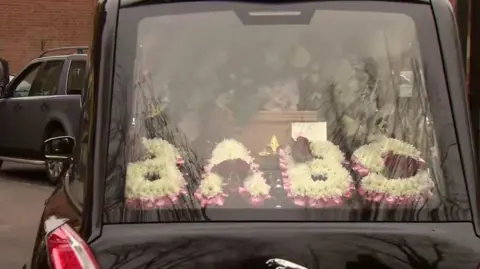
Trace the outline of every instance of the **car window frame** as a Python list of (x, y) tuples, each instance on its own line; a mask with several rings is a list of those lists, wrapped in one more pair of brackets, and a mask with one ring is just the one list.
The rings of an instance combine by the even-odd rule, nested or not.
[[(91, 118), (92, 116), (90, 112), (90, 105), (93, 105), (91, 98), (91, 94), (89, 90), (91, 89), (89, 66), (87, 60), (86, 63), (85, 79), (86, 79), (84, 92), (83, 90), (82, 93), (80, 119), (78, 122), (78, 132), (75, 134), (76, 142), (73, 161), (66, 175), (65, 174), (67, 184), (65, 186), (70, 197), (69, 197), (75, 204), (81, 215), (84, 213), (85, 194), (87, 193), (86, 186), (88, 179), (88, 170), (90, 167), (90, 158), (89, 156), (91, 139), (93, 134), (90, 129)], [(74, 189), (73, 185), (81, 184), (80, 188)]]
[[(88, 70), (87, 69), (88, 63), (87, 65), (87, 60), (83, 58), (74, 58), (70, 59), (68, 64), (65, 81), (65, 89), (64, 94), (71, 95), (81, 94), (85, 89), (87, 83), (86, 82), (86, 74)], [(83, 78), (85, 83), (84, 84), (80, 93), (69, 93), (70, 73), (72, 65), (75, 62), (82, 62), (85, 64), (84, 69), (84, 74)]]
[[(44, 72), (48, 71), (52, 71), (46, 69), (48, 65), (54, 62), (61, 62), (61, 64), (60, 73), (56, 83), (57, 87), (54, 92), (50, 91), (46, 94), (45, 90), (40, 94), (38, 94), (32, 95), (32, 92), (29, 92), (29, 97), (50, 96), (54, 96), (59, 94), (59, 90), (61, 87), (61, 81), (64, 72), (63, 72), (65, 65), (65, 59), (61, 59), (56, 58), (52, 59), (45, 60), (43, 65), (41, 71), (40, 75), (48, 75)], [(46, 81), (43, 82), (43, 84), (38, 85), (43, 87), (45, 85)], [(38, 77), (33, 81), (37, 82)]]
[[(42, 69), (46, 62), (42, 61), (36, 61), (31, 63), (26, 67), (16, 76), (14, 78), (9, 84), (7, 92), (6, 98), (12, 99), (13, 98), (23, 98), (30, 97), (30, 92), (33, 85), (36, 80), (39, 73), (38, 72)], [(34, 68), (38, 65), (38, 69), (36, 74), (30, 86), (30, 88), (26, 96), (14, 96), (15, 91), (18, 86), (22, 83), (27, 76), (31, 74), (33, 68)]]
[[(458, 137), (454, 134), (458, 131), (452, 122), (454, 117), (457, 117), (454, 112), (454, 108), (450, 105), (450, 91), (447, 84), (450, 84), (449, 74), (441, 67), (446, 63), (443, 60), (444, 55), (442, 51), (443, 43), (434, 41), (434, 49), (427, 49), (428, 45), (426, 41), (421, 47), (422, 54), (439, 56), (440, 57), (430, 58), (435, 65), (429, 66), (429, 72), (425, 73), (427, 90), (431, 107), (435, 107), (434, 114), (440, 118), (445, 119), (445, 124), (433, 126), (436, 134), (448, 132), (442, 136), (454, 139), (458, 143)], [(427, 22), (422, 28), (424, 33), (433, 33), (436, 41), (438, 38), (438, 34), (435, 30), (437, 26), (435, 22), (436, 16), (432, 13), (427, 3), (423, 4), (405, 3), (379, 3), (381, 2), (366, 6), (358, 3), (346, 8), (347, 9), (353, 8), (361, 10), (369, 10), (375, 5), (396, 5), (399, 10), (413, 14), (422, 22)], [(130, 221), (121, 218), (126, 215), (125, 210), (119, 204), (120, 198), (111, 196), (112, 191), (104, 192), (104, 218), (108, 218), (113, 215), (112, 223), (133, 223)], [(451, 176), (460, 173), (464, 176), (463, 172), (464, 168), (460, 158), (460, 148), (456, 147), (451, 151), (451, 144), (446, 141), (440, 141), (442, 148), (449, 152), (441, 159), (448, 163), (454, 163), (445, 172)], [(457, 206), (454, 213), (447, 213), (452, 216), (459, 213), (463, 221), (470, 221), (472, 217), (470, 211), (472, 204), (468, 198), (462, 197), (465, 192), (463, 189), (468, 189), (472, 186), (468, 184), (464, 184), (465, 178), (455, 181), (459, 187), (461, 195), (455, 195), (462, 198), (462, 208)], [(122, 165), (121, 161), (115, 162), (115, 156), (107, 156), (107, 171), (105, 189), (115, 185), (110, 178), (114, 176), (115, 165)], [(116, 76), (118, 70), (113, 69), (112, 74), (115, 78), (113, 84), (109, 90), (113, 93), (122, 85), (115, 80)], [(125, 67), (127, 62), (114, 55), (114, 67)], [(118, 40), (118, 31), (114, 52), (122, 51), (120, 48), (127, 46)], [(446, 217), (450, 221), (454, 221), (458, 216), (452, 219), (446, 215), (442, 216), (436, 221), (447, 221)], [(131, 74), (127, 72), (121, 76), (123, 80), (131, 80)], [(341, 3), (321, 3), (328, 6), (345, 5)], [(415, 5), (419, 6), (423, 5), (423, 9), (411, 8)], [(427, 17), (423, 16), (426, 10), (430, 10)], [(120, 57), (131, 57), (133, 56), (124, 54)], [(132, 8), (136, 8), (141, 6), (125, 7), (125, 9)], [(109, 105), (112, 106), (115, 101), (110, 101)], [(119, 187), (124, 183), (116, 182)], [(464, 208), (463, 205), (468, 205), (468, 208)], [(446, 104), (448, 109), (443, 109)], [(105, 212), (108, 208), (111, 212)], [(118, 19), (119, 25), (122, 20)], [(453, 190), (456, 194), (457, 189)], [(120, 193), (120, 190), (114, 193)]]

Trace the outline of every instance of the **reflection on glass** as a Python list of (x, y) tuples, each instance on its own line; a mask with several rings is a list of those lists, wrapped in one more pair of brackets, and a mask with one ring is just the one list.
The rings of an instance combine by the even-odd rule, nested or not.
[(438, 155), (432, 155), (438, 151), (422, 74), (422, 64), (415, 24), (411, 18), (403, 14), (353, 11), (317, 10), (308, 23), (292, 25), (283, 23), (255, 25), (247, 24), (233, 11), (204, 12), (146, 17), (138, 23), (133, 98), (126, 106), (132, 109), (129, 124), (124, 196), (127, 209), (146, 211), (161, 209), (204, 209), (211, 216), (226, 209), (238, 209), (249, 214), (263, 208), (289, 212), (275, 219), (291, 219), (286, 215), (299, 213), (300, 218), (309, 218), (301, 208), (338, 212), (323, 219), (334, 220), (346, 209), (384, 209), (407, 210), (434, 209), (438, 207), (445, 182)]

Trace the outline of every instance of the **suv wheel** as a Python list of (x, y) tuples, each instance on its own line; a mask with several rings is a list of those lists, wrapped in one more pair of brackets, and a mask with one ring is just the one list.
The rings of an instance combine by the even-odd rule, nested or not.
[(1, 168), (3, 164), (3, 160), (0, 160), (0, 168)]
[[(60, 179), (59, 175), (63, 167), (63, 163), (59, 161), (45, 161), (46, 171), (47, 177), (49, 182), (52, 184), (56, 185)], [(46, 139), (65, 135), (64, 131), (60, 129), (57, 129), (50, 133), (46, 138)]]

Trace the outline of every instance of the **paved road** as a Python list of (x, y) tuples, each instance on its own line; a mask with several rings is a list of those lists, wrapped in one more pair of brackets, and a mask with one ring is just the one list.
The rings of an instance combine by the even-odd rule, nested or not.
[(53, 190), (46, 182), (45, 175), (40, 167), (15, 164), (5, 163), (0, 170), (0, 268), (11, 269), (20, 268), (30, 256), (37, 227), (45, 200)]

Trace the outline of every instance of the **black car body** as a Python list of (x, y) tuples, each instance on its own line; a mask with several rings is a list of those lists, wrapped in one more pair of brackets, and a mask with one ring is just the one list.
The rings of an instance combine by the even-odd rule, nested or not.
[(3, 119), (0, 124), (1, 135), (0, 140), (0, 168), (3, 161), (7, 161), (46, 166), (49, 178), (52, 182), (56, 182), (58, 175), (53, 174), (52, 165), (45, 164), (44, 154), (42, 150), (43, 141), (47, 138), (63, 135), (73, 135), (77, 133), (78, 121), (80, 114), (80, 103), (82, 88), (84, 87), (87, 56), (81, 48), (78, 53), (51, 56), (46, 54), (61, 50), (73, 50), (69, 48), (59, 48), (47, 51), (26, 65), (8, 84), (0, 99), (0, 114)]
[[(298, 2), (180, 2), (109, 0), (98, 2), (91, 54), (88, 89), (83, 97), (81, 124), (73, 156), (69, 151), (75, 139), (68, 137), (53, 139), (65, 144), (64, 152), (53, 152), (48, 157), (73, 162), (62, 183), (46, 202), (31, 260), (26, 267), (31, 269), (62, 268), (310, 268), (478, 268), (480, 260), (479, 228), (477, 192), (478, 176), (466, 98), (464, 73), (454, 16), (449, 1), (320, 1)], [(189, 103), (181, 103), (196, 94), (200, 99), (213, 86), (201, 84), (202, 79), (189, 81), (194, 71), (207, 70), (206, 59), (198, 61), (214, 45), (221, 44), (233, 49), (235, 66), (222, 65), (216, 72), (233, 80), (243, 75), (245, 90), (249, 84), (247, 73), (259, 80), (294, 73), (303, 76), (296, 68), (308, 66), (315, 49), (323, 45), (325, 62), (339, 45), (327, 38), (304, 50), (300, 49), (292, 64), (295, 68), (268, 73), (256, 62), (263, 40), (277, 40), (300, 32), (313, 34), (302, 27), (311, 23), (325, 36), (344, 37), (360, 33), (356, 42), (341, 41), (345, 51), (355, 51), (361, 56), (367, 52), (359, 52), (370, 30), (385, 26), (390, 30), (381, 32), (417, 33), (410, 45), (402, 43), (402, 38), (384, 46), (391, 49), (397, 44), (411, 48), (417, 45), (419, 50), (406, 58), (417, 59), (386, 70), (393, 76), (397, 75), (402, 96), (412, 97), (411, 89), (426, 89), (426, 97), (418, 96), (408, 102), (425, 100), (428, 105), (422, 121), (431, 140), (426, 151), (434, 152), (424, 161), (414, 158), (419, 168), (427, 163), (429, 177), (439, 178), (431, 195), (412, 204), (407, 195), (410, 184), (388, 193), (402, 193), (403, 198), (392, 204), (388, 200), (394, 194), (365, 196), (366, 177), (359, 177), (363, 169), (355, 169), (357, 146), (349, 152), (351, 144), (341, 146), (350, 162), (332, 165), (339, 171), (345, 167), (354, 175), (353, 196), (341, 196), (350, 199), (344, 206), (328, 206), (310, 201), (308, 207), (291, 198), (291, 189), (307, 181), (292, 181), (295, 174), (288, 174), (291, 185), (287, 185), (279, 171), (275, 156), (284, 156), (276, 148), (286, 140), (280, 134), (274, 133), (269, 147), (254, 158), (271, 164), (261, 164), (260, 169), (268, 179), (270, 195), (261, 205), (251, 185), (228, 185), (228, 197), (212, 206), (204, 194), (218, 186), (199, 190), (207, 173), (221, 173), (219, 166), (204, 169), (202, 150), (196, 150), (195, 155), (183, 147), (178, 156), (169, 154), (149, 156), (184, 159), (175, 164), (189, 183), (180, 196), (170, 196), (170, 207), (148, 195), (152, 189), (137, 189), (155, 184), (137, 180), (128, 170), (146, 158), (137, 150), (143, 138), (159, 137), (178, 147), (178, 133), (168, 126), (170, 120), (175, 122), (175, 109), (188, 109)], [(172, 75), (160, 81), (175, 89), (170, 96), (161, 95), (153, 107), (146, 103), (137, 115), (135, 94), (143, 94), (137, 73), (143, 59), (155, 69), (149, 73)], [(206, 145), (211, 140), (221, 141), (231, 119), (217, 119), (202, 127), (208, 139), (196, 138), (191, 148)], [(208, 120), (217, 117), (240, 117), (255, 99), (240, 99), (243, 95), (234, 95), (235, 106), (209, 114)], [(281, 122), (296, 117), (282, 111), (275, 111), (257, 120)], [(254, 138), (270, 138), (271, 132), (252, 131), (261, 127), (250, 126), (252, 148), (259, 145)], [(394, 131), (398, 140), (414, 133), (411, 129)], [(149, 42), (153, 42), (146, 59), (134, 54), (141, 52)], [(329, 161), (335, 152), (330, 152), (310, 161)], [(234, 168), (238, 177), (245, 159), (252, 160), (244, 155)], [(290, 149), (296, 164), (300, 155), (294, 156), (299, 140), (298, 136)], [(312, 175), (313, 182), (325, 182), (336, 174), (324, 174), (321, 180)], [(208, 64), (224, 63), (225, 53), (221, 54)], [(222, 79), (221, 86), (235, 87), (239, 85)], [(188, 47), (196, 41), (203, 45), (204, 49)], [(184, 88), (197, 90), (176, 97)], [(419, 132), (409, 139), (415, 142), (424, 134)], [(409, 85), (411, 73), (419, 84)], [(360, 106), (365, 94), (353, 101)], [(142, 102), (151, 101), (159, 96), (147, 96)], [(321, 92), (312, 99), (328, 98)], [(216, 99), (215, 104), (221, 107), (224, 99)], [(168, 119), (158, 116), (171, 111)], [(395, 30), (386, 25), (405, 26)], [(245, 68), (251, 62), (254, 73)], [(144, 175), (143, 180), (159, 182)], [(143, 36), (149, 41), (135, 42)], [(321, 70), (325, 75), (333, 67)], [(328, 132), (328, 140), (337, 137)], [(251, 196), (242, 196), (246, 188)], [(171, 64), (176, 72), (168, 72)], [(376, 46), (372, 54), (382, 49)], [(330, 127), (341, 119), (335, 118)]]

